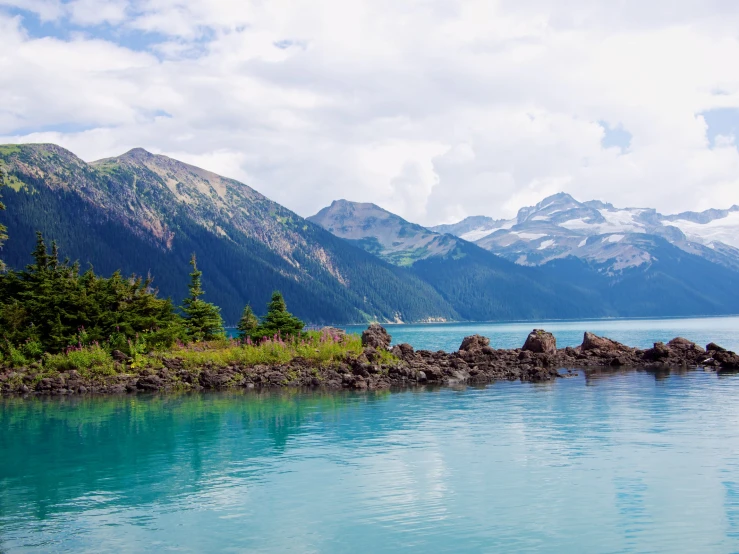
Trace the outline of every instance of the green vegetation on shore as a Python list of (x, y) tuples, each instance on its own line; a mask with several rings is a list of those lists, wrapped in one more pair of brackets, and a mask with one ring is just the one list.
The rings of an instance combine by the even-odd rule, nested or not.
[[(265, 338), (257, 343), (225, 338), (204, 342), (185, 343), (178, 341), (170, 347), (146, 352), (139, 352), (135, 345), (129, 356), (121, 357), (118, 353), (96, 343), (71, 348), (56, 354), (45, 353), (36, 360), (31, 361), (23, 356), (5, 360), (9, 365), (24, 366), (30, 364), (36, 368), (38, 379), (54, 376), (62, 372), (77, 371), (80, 376), (86, 379), (113, 375), (123, 372), (133, 373), (162, 368), (168, 360), (177, 360), (186, 370), (197, 370), (206, 367), (223, 367), (232, 365), (247, 366), (287, 364), (298, 358), (317, 364), (327, 364), (363, 354), (361, 339), (358, 335), (347, 335), (326, 330), (305, 332), (300, 336), (285, 340), (279, 337)], [(382, 352), (383, 361), (395, 360), (388, 352)]]
[(158, 298), (152, 278), (124, 277), (118, 271), (109, 277), (98, 276), (91, 267), (82, 273), (78, 263), (61, 260), (55, 242), (49, 249), (39, 232), (33, 255), (34, 262), (23, 270), (0, 273), (0, 366), (19, 367), (34, 366), (40, 378), (74, 369), (84, 377), (113, 375), (119, 372), (162, 367), (167, 359), (178, 359), (183, 366), (191, 369), (211, 365), (234, 365), (283, 364), (298, 358), (321, 364), (360, 355), (362, 348), (360, 337), (333, 330), (304, 331), (304, 323), (290, 313), (281, 292), (274, 291), (265, 315), (260, 321), (248, 304), (239, 323), (239, 337), (233, 340), (226, 337), (219, 307), (205, 301), (201, 278), (195, 256), (191, 257), (190, 293), (178, 310), (170, 299)]
[[(5, 240), (7, 238), (6, 227), (0, 223), (0, 248), (1, 250)], [(7, 172), (3, 163), (0, 161), (0, 186), (4, 185), (5, 176)], [(0, 271), (4, 271), (4, 264), (1, 258), (0, 261)], [(0, 201), (0, 211), (6, 210), (4, 204)]]

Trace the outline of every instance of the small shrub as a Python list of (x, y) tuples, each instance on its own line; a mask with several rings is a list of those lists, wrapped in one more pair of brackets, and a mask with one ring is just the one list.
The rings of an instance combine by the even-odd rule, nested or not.
[(107, 375), (115, 374), (114, 363), (111, 355), (98, 344), (84, 347), (70, 347), (65, 352), (58, 354), (46, 354), (43, 361), (45, 368), (49, 370), (62, 371), (77, 370), (84, 376)]
[(20, 367), (28, 364), (28, 359), (24, 356), (22, 351), (16, 348), (13, 345), (9, 344), (7, 346), (7, 358), (11, 366), (16, 367)]
[(23, 355), (29, 359), (38, 360), (43, 355), (44, 351), (41, 342), (35, 339), (28, 338), (26, 342), (21, 345), (20, 349)]

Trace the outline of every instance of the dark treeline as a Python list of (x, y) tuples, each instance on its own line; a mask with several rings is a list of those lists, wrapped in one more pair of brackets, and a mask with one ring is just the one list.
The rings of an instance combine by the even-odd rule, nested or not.
[[(9, 355), (15, 351), (32, 360), (45, 352), (54, 353), (67, 349), (96, 343), (109, 350), (119, 350), (130, 355), (138, 351), (171, 347), (176, 342), (197, 342), (223, 338), (225, 334), (219, 308), (203, 299), (204, 292), (201, 283), (202, 272), (198, 269), (195, 255), (191, 259), (189, 294), (178, 309), (172, 301), (158, 296), (151, 277), (124, 276), (116, 270), (110, 277), (98, 276), (91, 267), (82, 273), (79, 263), (61, 259), (55, 242), (48, 248), (42, 235), (38, 233), (32, 263), (23, 270), (10, 270), (0, 274), (0, 352)], [(278, 334), (285, 336), (302, 332), (303, 323), (289, 313), (280, 292), (274, 292), (267, 314), (261, 322), (247, 306), (240, 326), (241, 336), (257, 341), (263, 337)]]
[(109, 275), (119, 268), (125, 274), (154, 274), (157, 288), (164, 297), (181, 298), (187, 294), (187, 271), (190, 254), (197, 251), (199, 265), (206, 271), (203, 280), (210, 300), (220, 306), (225, 322), (236, 323), (246, 302), (260, 307), (270, 301), (272, 291), (278, 289), (290, 300), (297, 316), (317, 324), (361, 322), (374, 318), (391, 319), (398, 313), (405, 320), (418, 320), (433, 315), (458, 320), (458, 314), (426, 283), (414, 277), (407, 269), (392, 266), (311, 224), (302, 233), (313, 242), (319, 242), (336, 254), (337, 269), (352, 286), (340, 286), (316, 258), (297, 251), (293, 254), (305, 275), (294, 279), (295, 267), (263, 244), (232, 228), (225, 228), (232, 240), (225, 240), (190, 220), (183, 208), (172, 215), (167, 224), (178, 234), (170, 250), (164, 250), (143, 236), (132, 231), (121, 218), (87, 202), (74, 191), (50, 190), (41, 179), (37, 182), (24, 175), (32, 191), (7, 189), (3, 192), (8, 210), (2, 217), (12, 237), (0, 255), (9, 267), (21, 268), (29, 263), (37, 229), (56, 240), (62, 250), (73, 259), (92, 263), (98, 272)]

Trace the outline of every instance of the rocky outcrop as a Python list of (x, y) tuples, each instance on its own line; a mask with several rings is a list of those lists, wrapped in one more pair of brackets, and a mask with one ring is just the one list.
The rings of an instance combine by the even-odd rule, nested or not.
[(557, 350), (555, 337), (551, 333), (538, 329), (534, 329), (528, 336), (522, 349), (522, 350), (530, 352), (548, 354), (556, 354)]
[(379, 324), (373, 322), (362, 334), (362, 346), (385, 350), (389, 349), (391, 342), (391, 337), (386, 330), (386, 329)]
[(539, 330), (531, 333), (522, 349), (493, 349), (488, 338), (477, 335), (465, 337), (457, 352), (416, 350), (409, 344), (394, 345), (390, 351), (395, 359), (382, 352), (390, 346), (390, 335), (380, 325), (372, 325), (363, 334), (363, 352), (328, 364), (297, 357), (287, 364), (243, 366), (238, 364), (220, 366), (210, 362), (196, 368), (189, 367), (179, 358), (157, 359), (157, 367), (135, 368), (126, 356), (117, 356), (117, 374), (110, 375), (85, 376), (74, 370), (48, 376), (39, 363), (20, 369), (0, 368), (0, 394), (47, 395), (121, 393), (240, 388), (306, 387), (316, 388), (370, 390), (435, 384), (482, 383), (498, 380), (518, 380), (526, 382), (550, 381), (571, 374), (571, 370), (579, 368), (598, 368), (618, 366), (662, 370), (672, 368), (700, 367), (720, 371), (739, 371), (739, 356), (713, 343), (705, 349), (683, 338), (676, 338), (666, 344), (659, 342), (646, 351), (632, 348), (606, 338), (586, 333), (581, 347), (557, 349), (552, 334)]
[(642, 357), (644, 361), (667, 366), (695, 366), (704, 364), (712, 357), (707, 354), (706, 350), (694, 343), (684, 338), (678, 337), (665, 344), (661, 342), (654, 343), (653, 348), (644, 351)]
[(490, 343), (489, 339), (480, 335), (472, 335), (464, 338), (459, 348), (459, 351), (467, 351), (472, 352), (481, 351), (484, 347), (488, 347)]
[(635, 350), (620, 343), (607, 338), (598, 336), (592, 333), (586, 332), (585, 331), (583, 341), (580, 347), (581, 351), (590, 351), (597, 350), (603, 352), (632, 352)]
[(706, 357), (701, 363), (701, 365), (713, 367), (732, 371), (739, 370), (739, 355), (733, 352), (727, 350), (711, 342), (706, 348)]

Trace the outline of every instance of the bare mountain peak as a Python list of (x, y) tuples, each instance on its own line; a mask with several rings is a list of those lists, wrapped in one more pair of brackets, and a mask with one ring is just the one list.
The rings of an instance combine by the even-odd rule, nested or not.
[(375, 204), (336, 200), (313, 216), (307, 218), (335, 235), (348, 240), (356, 241), (366, 250), (381, 257), (387, 261), (399, 265), (410, 265), (418, 260), (439, 255), (445, 255), (456, 246), (459, 241), (449, 236), (444, 236), (411, 222)]
[(333, 201), (329, 207), (323, 209), (339, 210), (337, 209), (356, 209), (383, 212), (389, 214), (391, 213), (376, 204), (372, 203), (351, 201), (346, 199), (339, 199)]
[(155, 156), (155, 155), (141, 147), (136, 147), (126, 152), (119, 158), (127, 158), (138, 159), (142, 158), (145, 159), (150, 158)]

